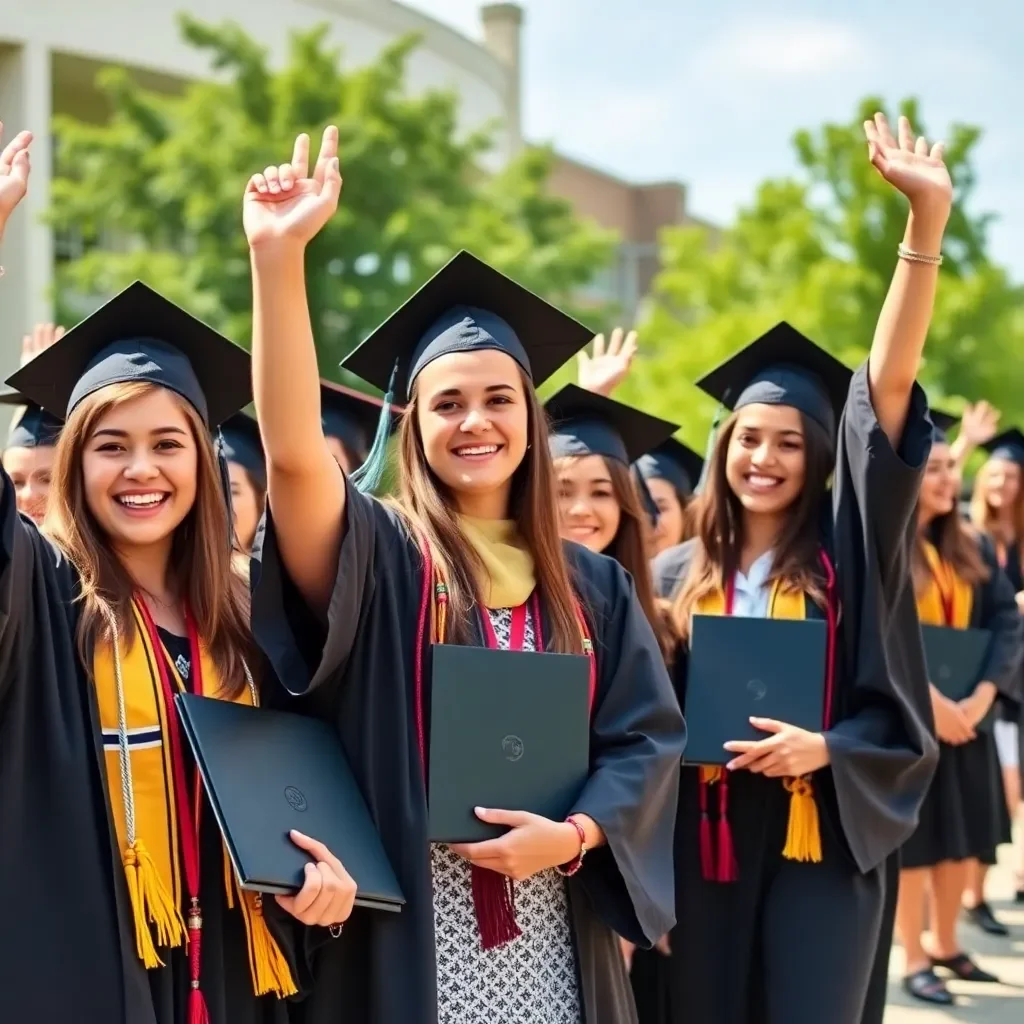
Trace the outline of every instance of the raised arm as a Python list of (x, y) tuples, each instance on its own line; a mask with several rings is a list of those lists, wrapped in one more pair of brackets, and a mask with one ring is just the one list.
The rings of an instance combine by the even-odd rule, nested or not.
[(870, 382), (875, 415), (894, 448), (898, 449), (933, 310), (942, 240), (952, 203), (952, 182), (943, 160), (942, 143), (930, 147), (924, 137), (915, 138), (908, 118), (900, 117), (897, 142), (883, 113), (864, 123), (871, 161), (883, 178), (909, 199), (910, 213), (903, 244), (905, 254), (899, 260), (876, 327), (869, 360)]
[(970, 455), (980, 446), (986, 444), (996, 436), (1001, 413), (986, 401), (980, 401), (965, 408), (961, 421), (959, 434), (951, 447), (952, 454), (958, 472), (962, 472)]
[(253, 285), (253, 328), (252, 349), (255, 404), (267, 462), (269, 506), (273, 516), (278, 547), (287, 572), (312, 610), (325, 615), (333, 588), (344, 525), (346, 482), (325, 441), (321, 422), (319, 374), (305, 287), (304, 260), (306, 247), (336, 210), (341, 188), (337, 151), (338, 133), (334, 126), (326, 128), (314, 174), (309, 177), (309, 136), (297, 137), (291, 162), (254, 175), (246, 187), (243, 209), (244, 225), (250, 248)]

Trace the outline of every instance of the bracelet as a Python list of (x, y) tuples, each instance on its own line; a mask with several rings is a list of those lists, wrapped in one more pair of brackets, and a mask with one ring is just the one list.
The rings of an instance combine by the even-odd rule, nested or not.
[(580, 841), (580, 851), (578, 855), (566, 864), (555, 867), (556, 872), (564, 877), (571, 877), (577, 873), (582, 866), (583, 860), (587, 851), (586, 842), (586, 834), (583, 828), (575, 818), (571, 816), (566, 819), (566, 823), (572, 825), (576, 831)]
[(339, 938), (342, 934), (344, 929), (344, 923), (334, 924), (329, 926), (329, 932), (332, 938), (335, 939)]
[(942, 254), (934, 255), (920, 253), (910, 249), (901, 242), (898, 246), (898, 254), (899, 258), (909, 262), (914, 262), (929, 265), (938, 266), (942, 265), (944, 258)]

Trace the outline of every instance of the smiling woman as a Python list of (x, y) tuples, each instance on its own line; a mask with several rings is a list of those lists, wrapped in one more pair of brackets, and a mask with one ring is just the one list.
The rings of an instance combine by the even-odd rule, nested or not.
[[(561, 542), (545, 420), (534, 389), (590, 338), (592, 332), (465, 252), (454, 258), (347, 359), (344, 365), (389, 394), (409, 400), (399, 431), (399, 496), (386, 504), (365, 496), (342, 472), (327, 448), (320, 416), (316, 361), (303, 275), (304, 250), (339, 202), (337, 128), (326, 130), (314, 176), (308, 177), (308, 138), (298, 137), (292, 162), (252, 177), (243, 209), (254, 273), (254, 370), (256, 406), (268, 456), (270, 509), (253, 595), (253, 630), (286, 687), (299, 696), (314, 691), (342, 736), (409, 904), (396, 922), (367, 914), (324, 953), (315, 990), (302, 1008), (309, 1024), (347, 1019), (355, 1024), (483, 1024), (498, 1019), (510, 1024), (617, 1024), (632, 1017), (631, 998), (614, 931), (647, 945), (664, 934), (670, 917), (671, 811), (685, 733), (657, 645), (626, 575), (614, 562)], [(451, 846), (430, 840), (426, 794), (432, 703), (431, 647), (437, 642), (586, 656), (591, 677), (590, 773), (565, 820), (553, 820), (515, 808), (475, 808), (480, 820), (508, 829), (499, 839)], [(373, 480), (384, 444), (377, 443), (359, 477), (361, 487)], [(393, 984), (395, 964), (403, 969), (403, 985)]]
[[(0, 985), (10, 1017), (26, 1020), (236, 1024), (286, 1024), (285, 996), (296, 993), (306, 933), (296, 922), (331, 925), (348, 917), (356, 889), (340, 865), (320, 844), (304, 841), (318, 865), (295, 901), (264, 905), (256, 894), (238, 890), (211, 810), (181, 745), (173, 699), (182, 690), (249, 704), (263, 691), (248, 623), (246, 583), (231, 571), (229, 519), (210, 430), (249, 400), (248, 359), (245, 353), (138, 282), (25, 364), (11, 379), (12, 386), (65, 423), (58, 442), (44, 531), (17, 514), (11, 479), (0, 470), (0, 591), (5, 595), (0, 623), (0, 820), (5, 871), (0, 872), (0, 902), (24, 924), (27, 941), (10, 943), (0, 959)], [(25, 136), (0, 155), (0, 231), (12, 163), (28, 173)]]

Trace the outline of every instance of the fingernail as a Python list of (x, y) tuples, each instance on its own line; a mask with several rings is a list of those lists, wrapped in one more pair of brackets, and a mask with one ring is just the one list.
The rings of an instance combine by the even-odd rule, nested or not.
[(308, 839), (306, 835), (295, 829), (290, 830), (290, 834), (293, 838)]
[(475, 807), (474, 810), (477, 815), (487, 814), (487, 809), (482, 807)]

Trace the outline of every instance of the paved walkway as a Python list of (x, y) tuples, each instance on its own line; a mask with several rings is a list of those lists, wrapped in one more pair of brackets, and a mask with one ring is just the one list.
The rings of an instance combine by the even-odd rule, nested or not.
[(996, 986), (951, 982), (949, 987), (958, 997), (958, 1006), (944, 1010), (929, 1007), (905, 995), (899, 983), (903, 972), (903, 953), (898, 947), (894, 949), (890, 969), (890, 999), (885, 1019), (886, 1024), (948, 1024), (952, 1022), (969, 1022), (973, 1024), (1024, 1024), (1024, 904), (1012, 903), (1012, 876), (1009, 866), (1008, 849), (1004, 849), (1003, 863), (989, 875), (990, 902), (997, 916), (1011, 927), (1011, 938), (994, 940), (967, 924), (962, 929), (964, 947), (972, 952), (983, 967), (1000, 977), (1004, 983)]

